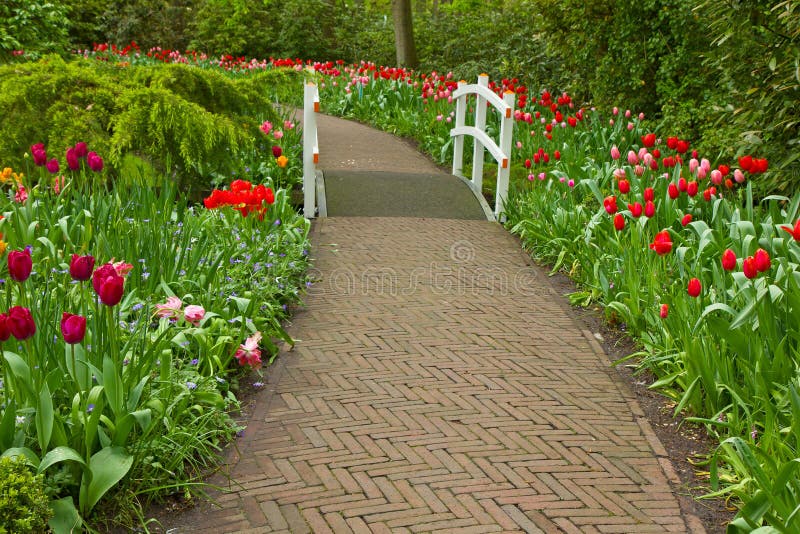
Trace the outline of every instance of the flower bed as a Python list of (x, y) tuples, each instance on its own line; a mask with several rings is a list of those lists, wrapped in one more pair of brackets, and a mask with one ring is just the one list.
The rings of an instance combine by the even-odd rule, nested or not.
[[(306, 283), (308, 222), (295, 212), (284, 189), (273, 190), (270, 179), (256, 185), (241, 179), (207, 197), (206, 206), (190, 204), (172, 180), (160, 179), (156, 186), (136, 176), (121, 175), (107, 188), (102, 157), (81, 143), (67, 151), (63, 173), (58, 159), (49, 156), (43, 143), (31, 146), (32, 172), (19, 173), (7, 167), (0, 176), (4, 193), (0, 206), (0, 246), (6, 254), (0, 325), (0, 450), (3, 456), (22, 456), (44, 480), (54, 513), (50, 526), (62, 532), (86, 519), (110, 493), (127, 504), (163, 493), (189, 490), (205, 469), (216, 464), (220, 447), (240, 430), (230, 414), (239, 407), (235, 396), (243, 370), (258, 369), (277, 355), (277, 341), (293, 342), (281, 325), (289, 305), (296, 302)], [(124, 505), (112, 506), (128, 522), (134, 521)], [(214, 203), (211, 199), (227, 195), (228, 203)]]

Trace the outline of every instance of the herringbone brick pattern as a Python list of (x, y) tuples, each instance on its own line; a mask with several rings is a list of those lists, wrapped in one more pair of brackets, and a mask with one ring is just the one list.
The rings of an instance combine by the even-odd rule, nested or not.
[(681, 532), (703, 530), (692, 517), (684, 517), (668, 480), (676, 475), (638, 406), (590, 335), (578, 329), (541, 271), (528, 265), (515, 240), (496, 224), (488, 222), (385, 218), (337, 218), (315, 221), (313, 239), (317, 282), (290, 330), (298, 345), (278, 358), (280, 363), (267, 371), (269, 382), (230, 463), (230, 480), (216, 479), (231, 491), (216, 495), (220, 508), (203, 507), (175, 520), (180, 532), (622, 532)]

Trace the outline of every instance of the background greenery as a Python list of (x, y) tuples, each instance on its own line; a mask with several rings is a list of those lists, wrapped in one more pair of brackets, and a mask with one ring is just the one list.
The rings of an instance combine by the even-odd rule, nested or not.
[[(623, 106), (660, 120), (662, 134), (688, 138), (708, 156), (728, 158), (748, 152), (769, 158), (772, 170), (761, 182), (762, 191), (786, 193), (800, 186), (800, 165), (797, 152), (800, 91), (800, 3), (796, 0), (600, 0), (589, 2), (578, 0), (413, 0), (415, 35), (422, 70), (453, 71), (458, 78), (472, 79), (481, 71), (497, 77), (518, 77), (534, 91), (567, 91), (579, 101), (602, 107)], [(29, 56), (89, 47), (97, 41), (123, 45), (135, 39), (144, 51), (152, 47), (201, 50), (212, 55), (230, 54), (262, 58), (275, 57), (355, 61), (364, 59), (387, 65), (395, 62), (390, 0), (164, 0), (133, 0), (120, 6), (94, 0), (9, 1), (0, 6), (0, 61), (13, 59), (12, 50), (24, 50)]]

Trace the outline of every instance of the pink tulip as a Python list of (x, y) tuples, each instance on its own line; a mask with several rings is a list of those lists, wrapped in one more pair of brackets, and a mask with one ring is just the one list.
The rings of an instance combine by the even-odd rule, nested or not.
[(184, 317), (186, 321), (196, 326), (204, 317), (206, 312), (203, 307), (196, 305), (190, 305), (185, 308), (184, 313)]
[(163, 304), (156, 304), (156, 309), (155, 316), (162, 318), (172, 318), (177, 316), (182, 306), (182, 301), (177, 297), (171, 296), (167, 298), (167, 302)]
[(630, 165), (635, 165), (637, 164), (639, 160), (637, 154), (632, 150), (630, 150), (627, 155), (627, 160)]
[(611, 149), (610, 154), (612, 158), (612, 159), (617, 160), (621, 157), (620, 151), (616, 145), (613, 145)]

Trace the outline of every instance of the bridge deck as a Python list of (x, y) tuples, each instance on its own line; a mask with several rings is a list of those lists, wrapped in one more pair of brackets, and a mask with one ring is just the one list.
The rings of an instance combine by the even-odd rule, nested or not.
[[(215, 495), (221, 507), (202, 506), (173, 520), (179, 532), (662, 532), (703, 532), (697, 517), (681, 510), (672, 466), (634, 398), (592, 336), (571, 319), (564, 298), (554, 292), (544, 271), (530, 264), (514, 238), (495, 222), (413, 217), (333, 217), (315, 220), (312, 233), (315, 283), (289, 330), (298, 343), (266, 371), (266, 387), (259, 392), (244, 435), (229, 455), (229, 479), (219, 476), (211, 480), (231, 491)], [(430, 174), (430, 162), (419, 155), (397, 156), (410, 147), (399, 141), (346, 146), (364, 126), (320, 118), (322, 171), (385, 171)], [(370, 140), (384, 135), (367, 129)], [(429, 196), (429, 190), (420, 187), (419, 198)]]

